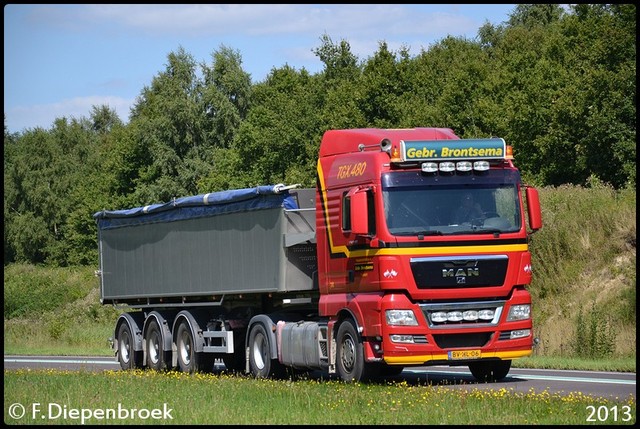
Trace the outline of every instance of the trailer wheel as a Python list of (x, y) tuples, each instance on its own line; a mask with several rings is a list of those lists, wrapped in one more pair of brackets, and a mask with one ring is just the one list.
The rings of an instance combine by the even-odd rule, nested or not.
[(337, 371), (341, 379), (346, 382), (356, 382), (368, 380), (377, 375), (379, 366), (374, 363), (367, 364), (364, 360), (364, 348), (360, 337), (357, 332), (354, 322), (351, 320), (345, 320), (339, 325), (337, 335)]
[(122, 369), (125, 370), (139, 368), (141, 367), (141, 353), (134, 351), (133, 336), (130, 328), (127, 323), (121, 323), (119, 328), (117, 337), (118, 345), (117, 354), (118, 352), (118, 360)]
[(205, 372), (212, 372), (214, 368), (215, 357), (212, 353), (196, 352), (196, 346), (193, 333), (189, 325), (185, 320), (178, 325), (176, 337), (177, 358), (179, 370), (186, 373)]
[(163, 348), (162, 333), (156, 320), (152, 319), (147, 330), (146, 340), (147, 356), (147, 366), (152, 369), (159, 371), (167, 370), (167, 360)]
[(184, 321), (179, 324), (177, 331), (177, 359), (179, 368), (182, 372), (191, 373), (195, 372), (197, 368), (196, 365), (196, 361), (195, 344), (192, 332), (188, 324)]
[(469, 363), (469, 369), (472, 374), (478, 381), (485, 382), (492, 382), (499, 381), (506, 377), (510, 369), (511, 364), (511, 360), (501, 360), (497, 361), (488, 361)]

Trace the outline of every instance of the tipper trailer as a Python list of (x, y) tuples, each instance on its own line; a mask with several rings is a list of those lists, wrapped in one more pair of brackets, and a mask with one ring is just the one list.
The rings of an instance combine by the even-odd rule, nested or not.
[[(330, 130), (324, 134), (320, 147), (315, 190), (279, 184), (184, 197), (169, 202), (124, 210), (102, 211), (94, 214), (97, 223), (100, 261), (101, 302), (124, 308), (114, 329), (114, 350), (122, 368), (178, 369), (187, 372), (212, 370), (215, 359), (222, 359), (227, 369), (249, 373), (256, 377), (283, 376), (288, 370), (319, 370), (338, 375), (344, 381), (362, 381), (378, 375), (398, 375), (405, 367), (428, 365), (466, 365), (479, 380), (500, 380), (508, 374), (512, 360), (530, 355), (534, 346), (529, 286), (532, 274), (529, 235), (542, 226), (538, 192), (522, 184), (509, 147), (502, 138), (460, 139), (447, 128)], [(463, 205), (472, 197), (474, 210)]]

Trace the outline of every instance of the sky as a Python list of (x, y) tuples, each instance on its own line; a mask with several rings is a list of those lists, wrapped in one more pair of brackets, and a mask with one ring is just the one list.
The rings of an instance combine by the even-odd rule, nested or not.
[(321, 37), (326, 34), (336, 44), (343, 40), (348, 42), (352, 52), (361, 62), (372, 56), (384, 40), (392, 53), (406, 46), (413, 57), (448, 36), (476, 39), (479, 28), (487, 22), (496, 25), (506, 23), (516, 4), (364, 4), (181, 4), (140, 5), (136, 4), (6, 4), (4, 8), (4, 102), (5, 124), (11, 134), (35, 128), (51, 129), (56, 118), (89, 118), (93, 106), (109, 106), (127, 124), (130, 109), (144, 88), (150, 86), (154, 78), (166, 70), (167, 56), (181, 48), (197, 62), (212, 65), (212, 54), (223, 46), (239, 52), (244, 71), (250, 74), (253, 83), (263, 82), (272, 69), (288, 66), (314, 74), (322, 71), (324, 65), (312, 51), (321, 45)]

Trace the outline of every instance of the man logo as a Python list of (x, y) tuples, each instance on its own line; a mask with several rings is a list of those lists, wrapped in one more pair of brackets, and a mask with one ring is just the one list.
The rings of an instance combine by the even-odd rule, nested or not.
[[(479, 268), (475, 267), (468, 267), (470, 268), (447, 269), (442, 270), (442, 278), (456, 277), (457, 279), (461, 278), (465, 279), (467, 277), (478, 277), (480, 276), (479, 272)], [(458, 283), (463, 283), (466, 281), (459, 281), (458, 279)]]

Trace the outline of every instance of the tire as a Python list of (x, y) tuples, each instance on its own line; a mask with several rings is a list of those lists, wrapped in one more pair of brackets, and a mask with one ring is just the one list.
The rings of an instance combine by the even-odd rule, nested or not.
[(262, 324), (257, 323), (251, 328), (249, 340), (249, 363), (250, 373), (256, 378), (268, 378), (271, 371), (271, 362), (269, 350), (269, 343), (266, 331)]
[(145, 343), (146, 341), (147, 359), (147, 365), (148, 367), (157, 371), (163, 371), (167, 369), (167, 357), (163, 345), (163, 338), (161, 329), (156, 320), (152, 319), (149, 324), (146, 334)]
[(117, 350), (118, 360), (122, 369), (125, 370), (140, 368), (141, 366), (141, 353), (134, 350), (134, 344), (133, 335), (127, 322), (121, 324), (118, 330), (117, 340), (118, 348)]
[(366, 381), (376, 376), (381, 365), (373, 363), (369, 364), (364, 361), (364, 349), (362, 340), (358, 334), (353, 320), (345, 320), (339, 325), (337, 333), (337, 360), (336, 364), (338, 374), (343, 381), (348, 382), (355, 382)]
[(270, 377), (279, 378), (283, 378), (286, 374), (286, 368), (276, 360), (272, 360), (270, 350), (269, 339), (266, 328), (261, 323), (257, 323), (251, 327), (249, 339), (249, 366), (250, 374), (256, 378), (266, 378)]
[(511, 360), (502, 360), (498, 361), (489, 361), (470, 363), (469, 366), (469, 370), (476, 379), (481, 382), (494, 382), (499, 381), (505, 378), (510, 370)]
[(176, 334), (176, 341), (178, 368), (183, 372), (187, 373), (206, 372), (213, 372), (215, 357), (213, 353), (196, 352), (196, 346), (193, 334), (189, 325), (186, 321), (182, 321), (179, 325)]
[(177, 360), (180, 371), (187, 373), (193, 373), (197, 370), (194, 338), (189, 325), (184, 321), (179, 324), (176, 336)]

